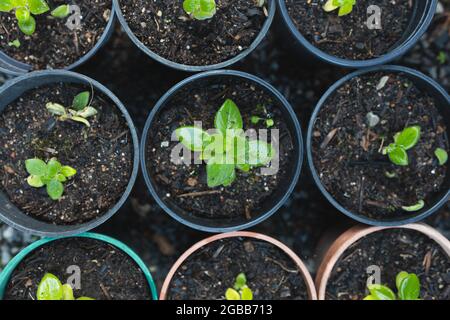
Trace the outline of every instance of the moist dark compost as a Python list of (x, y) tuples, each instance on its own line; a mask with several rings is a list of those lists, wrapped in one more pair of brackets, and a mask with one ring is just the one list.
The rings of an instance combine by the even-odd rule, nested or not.
[[(339, 17), (337, 11), (327, 12), (322, 7), (328, 0), (286, 0), (286, 6), (290, 16), (299, 32), (312, 44), (321, 50), (331, 55), (346, 59), (357, 60), (365, 60), (379, 57), (387, 53), (397, 45), (407, 31), (412, 16), (414, 1), (408, 0), (393, 1), (389, 0), (358, 0), (350, 14)], [(381, 29), (369, 29), (366, 23), (370, 15), (367, 12), (369, 6), (376, 5), (381, 8)]]
[[(99, 111), (96, 116), (89, 118), (90, 128), (78, 122), (70, 121), (60, 121), (46, 110), (47, 102), (59, 103), (64, 106), (71, 106), (74, 96), (83, 91), (91, 91), (92, 87), (63, 83), (44, 86), (30, 90), (10, 104), (0, 115), (0, 189), (10, 198), (11, 202), (28, 215), (39, 220), (59, 225), (71, 225), (84, 223), (101, 216), (114, 206), (123, 194), (129, 182), (133, 164), (133, 143), (129, 127), (120, 112), (109, 99), (94, 91), (91, 105)], [(44, 188), (34, 188), (28, 185), (27, 180), (28, 174), (25, 167), (25, 161), (36, 157), (45, 161), (55, 157), (63, 164), (77, 169), (77, 174), (64, 184), (64, 196), (58, 201), (51, 200)]]
[[(76, 4), (80, 7), (81, 13), (80, 27), (72, 29), (65, 25), (66, 23), (73, 20), (72, 16), (62, 19), (57, 19), (52, 17), (49, 12), (40, 15), (34, 16), (36, 20), (36, 32), (31, 36), (27, 36), (20, 31), (13, 11), (9, 13), (0, 13), (0, 46), (2, 51), (10, 57), (32, 66), (33, 70), (52, 69), (62, 69), (74, 63), (91, 50), (102, 36), (111, 16), (112, 0), (77, 0)], [(46, 0), (51, 10), (55, 9), (57, 6), (65, 4), (72, 4), (64, 0)], [(20, 48), (8, 44), (16, 39), (20, 41)]]
[(216, 1), (217, 11), (213, 18), (201, 21), (190, 18), (183, 9), (183, 0), (158, 0), (154, 1), (138, 0), (119, 0), (123, 15), (134, 35), (153, 52), (166, 59), (181, 64), (193, 66), (203, 66), (217, 64), (233, 58), (252, 44), (260, 32), (267, 17), (267, 2), (263, 7), (259, 7), (256, 0), (224, 0)]
[(70, 238), (51, 242), (40, 247), (31, 253), (19, 264), (10, 277), (3, 299), (8, 300), (36, 300), (36, 294), (39, 283), (46, 273), (51, 273), (58, 277), (64, 285), (73, 272), (68, 272), (67, 268), (73, 266), (79, 266), (81, 273), (80, 283), (82, 288), (73, 290), (75, 298), (85, 296), (99, 300), (151, 300), (151, 295), (149, 285), (143, 273), (136, 263), (126, 254), (114, 246), (97, 240), (86, 238)]
[[(263, 210), (269, 210), (280, 195), (276, 192), (290, 179), (289, 173), (295, 164), (293, 137), (287, 127), (288, 121), (284, 117), (280, 103), (264, 90), (248, 80), (241, 80), (234, 77), (222, 77), (209, 81), (197, 81), (183, 88), (174, 95), (154, 119), (148, 138), (147, 153), (147, 167), (151, 178), (156, 186), (156, 190), (164, 202), (176, 211), (196, 217), (216, 219), (245, 221), (253, 218)], [(257, 116), (264, 118), (270, 116), (274, 121), (274, 125), (271, 129), (279, 129), (279, 169), (276, 175), (261, 175), (261, 168), (255, 168), (248, 172), (236, 170), (236, 179), (230, 186), (210, 188), (207, 184), (206, 163), (176, 164), (171, 161), (172, 150), (180, 143), (171, 139), (173, 133), (178, 127), (194, 125), (194, 121), (202, 121), (203, 130), (214, 129), (214, 116), (226, 99), (232, 99), (238, 107), (242, 116), (244, 130), (253, 129), (267, 129), (264, 123), (253, 124), (250, 117)], [(269, 130), (267, 142), (271, 142), (271, 131)], [(198, 153), (193, 156), (198, 158)]]
[(368, 277), (367, 268), (371, 266), (377, 266), (381, 268), (381, 283), (397, 292), (395, 281), (397, 274), (402, 271), (415, 274), (420, 278), (421, 290), (420, 298), (424, 300), (450, 300), (450, 258), (440, 246), (434, 241), (418, 231), (410, 230), (391, 229), (374, 233), (362, 238), (345, 251), (334, 267), (327, 284), (326, 299), (333, 300), (361, 300), (367, 296), (367, 281)]
[[(434, 153), (438, 147), (448, 151), (449, 147), (444, 120), (438, 111), (435, 100), (426, 93), (420, 90), (404, 74), (384, 73), (371, 73), (350, 80), (331, 95), (321, 108), (314, 125), (312, 139), (312, 151), (314, 163), (322, 183), (335, 200), (348, 210), (378, 220), (407, 217), (410, 213), (401, 208), (411, 206), (422, 200), (430, 207), (446, 181), (447, 165), (440, 165)], [(382, 155), (383, 148), (394, 142), (394, 135), (407, 127), (418, 125), (421, 129), (420, 141), (408, 151), (409, 165), (401, 166), (393, 164), (386, 155)], [(368, 118), (373, 123), (371, 128)]]
[(227, 289), (233, 287), (237, 274), (245, 273), (247, 280), (247, 285), (252, 291), (254, 300), (308, 300), (308, 294), (306, 285), (300, 270), (290, 257), (279, 248), (267, 242), (245, 238), (230, 238), (213, 242), (199, 249), (184, 262), (175, 274), (171, 282), (168, 293), (168, 300), (223, 300)]

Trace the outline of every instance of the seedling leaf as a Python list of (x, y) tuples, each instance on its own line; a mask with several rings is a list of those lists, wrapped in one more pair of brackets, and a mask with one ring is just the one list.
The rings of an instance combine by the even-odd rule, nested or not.
[(246, 277), (244, 273), (240, 273), (236, 278), (235, 284), (234, 287), (236, 290), (240, 290), (245, 286), (246, 286), (247, 281)]
[(62, 196), (64, 191), (64, 187), (62, 183), (56, 179), (52, 179), (47, 185), (47, 192), (51, 199), (57, 201), (55, 200), (59, 200)]
[(51, 15), (56, 18), (66, 18), (70, 13), (70, 6), (68, 5), (60, 5), (51, 12)]
[(251, 289), (247, 287), (243, 287), (242, 289), (241, 296), (241, 300), (253, 300), (253, 293)]
[(227, 186), (231, 185), (235, 178), (235, 164), (227, 164), (215, 163), (215, 158), (208, 160), (207, 169), (207, 181), (208, 187), (213, 188), (222, 185)]
[(425, 204), (424, 200), (420, 200), (417, 204), (410, 206), (404, 206), (401, 208), (405, 211), (410, 212), (415, 212), (420, 210), (424, 208)]
[(190, 150), (199, 152), (203, 150), (211, 141), (211, 137), (208, 133), (197, 127), (193, 126), (187, 126), (176, 129), (176, 135), (180, 142), (184, 145)]
[(243, 129), (243, 121), (239, 110), (235, 103), (231, 99), (227, 99), (221, 107), (217, 113), (215, 119), (215, 125), (217, 129), (221, 131), (223, 135), (226, 135), (228, 129)]
[(392, 162), (397, 165), (402, 166), (406, 166), (409, 164), (409, 160), (408, 155), (405, 149), (402, 148), (397, 146), (392, 149), (392, 151), (388, 152), (389, 157)]
[(397, 146), (401, 146), (406, 150), (408, 150), (414, 147), (418, 142), (420, 138), (421, 132), (421, 128), (418, 126), (413, 126), (405, 129), (399, 134), (395, 136), (395, 143)]
[(45, 0), (28, 0), (28, 6), (30, 10), (33, 15), (37, 15), (42, 14), (50, 10), (49, 6), (48, 5)]
[(9, 12), (15, 7), (12, 0), (0, 0), (0, 12)]
[(228, 288), (225, 294), (226, 300), (234, 301), (235, 300), (241, 300), (240, 294), (235, 290), (231, 288)]
[(448, 160), (448, 155), (447, 151), (441, 148), (437, 148), (435, 151), (435, 155), (437, 158), (439, 162), (439, 165), (442, 166), (446, 164)]
[(42, 279), (38, 287), (37, 294), (37, 300), (61, 300), (63, 297), (63, 292), (62, 285), (59, 279), (54, 275), (50, 273), (46, 273)]
[(62, 300), (75, 300), (72, 287), (68, 284), (64, 284), (62, 287), (62, 291), (63, 295), (62, 296)]
[(420, 294), (420, 281), (416, 274), (409, 274), (405, 277), (404, 277), (400, 284), (399, 290), (398, 293), (400, 300), (416, 300), (419, 298)]
[(19, 29), (26, 35), (30, 36), (31, 35), (35, 32), (36, 26), (36, 22), (34, 18), (35, 17), (30, 16), (29, 19), (24, 21), (25, 20), (20, 21), (19, 19), (18, 23)]
[(27, 172), (31, 175), (38, 176), (44, 176), (47, 172), (47, 166), (45, 162), (39, 159), (35, 158), (36, 159), (30, 159), (25, 161), (25, 164)]
[(381, 285), (369, 285), (368, 288), (371, 294), (375, 299), (376, 300), (396, 300), (396, 297), (393, 291), (389, 288), (385, 286)]
[(81, 111), (82, 110), (88, 106), (90, 97), (90, 94), (87, 90), (76, 95), (73, 100), (72, 107), (73, 109), (77, 111)]

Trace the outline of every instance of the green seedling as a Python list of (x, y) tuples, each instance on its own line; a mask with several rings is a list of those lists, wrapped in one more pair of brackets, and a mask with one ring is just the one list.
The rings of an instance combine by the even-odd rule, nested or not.
[(253, 293), (251, 289), (247, 286), (247, 281), (246, 277), (244, 273), (240, 273), (236, 278), (235, 283), (233, 288), (228, 288), (225, 294), (226, 300), (253, 300)]
[(425, 204), (424, 200), (420, 200), (418, 203), (411, 206), (402, 206), (402, 209), (408, 212), (415, 212), (420, 210), (424, 208), (425, 206)]
[(408, 273), (404, 271), (397, 274), (396, 281), (396, 285), (398, 292), (397, 296), (389, 287), (382, 285), (369, 285), (368, 287), (370, 294), (364, 300), (420, 300), (420, 281), (417, 275), (412, 273)]
[(47, 103), (46, 108), (52, 115), (57, 116), (59, 121), (65, 121), (70, 120), (82, 123), (88, 127), (90, 127), (90, 123), (87, 119), (96, 115), (97, 111), (94, 107), (90, 106), (90, 94), (87, 90), (77, 95), (74, 99), (71, 107), (67, 108), (57, 103)]
[(8, 46), (13, 47), (11, 46), (18, 48), (21, 46), (21, 42), (17, 39), (16, 40), (12, 40), (14, 41), (8, 43)]
[(442, 166), (446, 164), (448, 160), (448, 155), (447, 151), (441, 148), (437, 148), (434, 153), (439, 162), (439, 165)]
[(68, 284), (62, 284), (58, 277), (50, 273), (46, 273), (38, 286), (37, 295), (37, 300), (57, 300), (55, 301), (62, 300), (95, 300), (92, 298), (86, 297), (82, 297), (75, 299), (74, 296), (72, 287)]
[(27, 179), (28, 184), (32, 187), (37, 188), (45, 187), (50, 198), (55, 201), (60, 199), (64, 192), (64, 188), (63, 183), (75, 175), (78, 172), (73, 168), (69, 166), (62, 166), (61, 163), (54, 158), (50, 159), (47, 164), (42, 159), (34, 158), (25, 161), (26, 170), (30, 175)]
[(409, 160), (407, 151), (414, 147), (418, 142), (420, 138), (421, 130), (420, 126), (414, 126), (406, 128), (401, 132), (397, 133), (394, 137), (394, 142), (387, 147), (383, 149), (383, 154), (388, 155), (391, 162), (397, 165), (402, 166), (409, 166)]
[(215, 0), (185, 0), (183, 3), (183, 8), (188, 15), (197, 20), (204, 20), (211, 19), (216, 13), (216, 4)]
[(176, 130), (176, 135), (181, 143), (191, 151), (200, 152), (200, 158), (207, 162), (207, 183), (209, 187), (226, 186), (230, 186), (234, 181), (236, 177), (236, 168), (248, 173), (253, 168), (263, 166), (269, 163), (275, 155), (272, 145), (260, 140), (250, 140), (244, 135), (243, 126), (243, 121), (239, 110), (235, 103), (231, 100), (227, 99), (216, 114), (215, 121), (216, 133), (211, 135), (199, 128), (194, 126), (189, 126), (181, 127)]
[(266, 119), (264, 119), (260, 117), (256, 116), (252, 116), (251, 119), (252, 124), (256, 124), (255, 125), (261, 122), (262, 121), (264, 121), (267, 128), (270, 128), (274, 126), (275, 124), (274, 120), (270, 118)]
[[(19, 29), (26, 35), (30, 36), (35, 32), (36, 28), (36, 21), (34, 16), (43, 14), (49, 11), (50, 9), (46, 1), (44, 0), (0, 0), (0, 12), (4, 12), (8, 13), (14, 11), (18, 24)], [(62, 5), (57, 8), (50, 13), (56, 18), (64, 18), (68, 16), (70, 12), (68, 5)]]
[(344, 16), (350, 14), (353, 10), (354, 5), (356, 4), (356, 0), (328, 0), (323, 7), (323, 9), (327, 12), (331, 12), (336, 10), (339, 9), (338, 14), (340, 16)]

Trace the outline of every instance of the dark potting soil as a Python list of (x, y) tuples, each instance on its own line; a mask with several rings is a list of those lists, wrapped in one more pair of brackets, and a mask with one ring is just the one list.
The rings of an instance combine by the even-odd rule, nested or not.
[[(131, 174), (133, 162), (133, 147), (131, 135), (126, 121), (109, 99), (95, 91), (91, 105), (97, 109), (98, 113), (95, 117), (89, 118), (90, 128), (81, 123), (70, 121), (62, 122), (48, 112), (45, 106), (49, 102), (59, 103), (65, 106), (70, 106), (75, 95), (83, 91), (92, 89), (88, 86), (62, 83), (49, 85), (30, 90), (10, 104), (0, 115), (0, 155), (1, 189), (19, 209), (36, 219), (60, 225), (84, 223), (101, 216), (114, 206), (125, 190)], [(77, 174), (64, 184), (64, 196), (58, 201), (54, 201), (47, 195), (46, 188), (34, 188), (29, 186), (26, 180), (28, 176), (25, 166), (25, 160), (37, 157), (45, 161), (55, 157), (64, 165), (69, 165), (77, 170)]]
[[(323, 6), (328, 0), (285, 0), (289, 14), (295, 25), (302, 35), (312, 44), (321, 50), (331, 55), (346, 59), (357, 60), (366, 60), (381, 56), (389, 52), (401, 39), (408, 28), (412, 15), (414, 1), (408, 0), (393, 1), (389, 0), (358, 0), (351, 13), (345, 16), (338, 17), (338, 10), (328, 13), (324, 11)], [(367, 10), (370, 5), (378, 5), (381, 9), (381, 29), (369, 29), (366, 23), (369, 16)]]
[(46, 273), (51, 273), (58, 277), (63, 284), (67, 282), (72, 284), (70, 276), (74, 275), (73, 266), (77, 266), (81, 273), (80, 281), (81, 289), (74, 289), (75, 298), (85, 296), (99, 300), (151, 300), (151, 293), (147, 280), (138, 265), (124, 252), (112, 245), (97, 240), (86, 238), (70, 238), (51, 242), (40, 247), (32, 252), (16, 267), (11, 276), (4, 295), (4, 300), (36, 300), (36, 294), (39, 283)]
[[(287, 126), (280, 104), (271, 95), (248, 80), (238, 80), (233, 77), (223, 77), (205, 81), (197, 81), (177, 92), (155, 118), (148, 138), (147, 155), (147, 166), (151, 177), (156, 185), (157, 192), (166, 204), (187, 215), (213, 219), (217, 222), (226, 223), (249, 220), (263, 209), (268, 209), (277, 199), (277, 190), (283, 187), (289, 180), (288, 172), (295, 166), (293, 138)], [(171, 161), (171, 152), (180, 142), (171, 140), (172, 134), (178, 127), (193, 125), (195, 121), (202, 121), (202, 128), (206, 130), (214, 128), (214, 117), (224, 101), (228, 98), (232, 99), (238, 107), (243, 118), (244, 130), (253, 129), (267, 129), (263, 122), (256, 125), (251, 123), (251, 116), (258, 116), (265, 119), (269, 116), (273, 119), (275, 124), (271, 129), (279, 129), (280, 142), (279, 147), (279, 172), (274, 175), (261, 175), (261, 168), (256, 168), (247, 173), (236, 170), (237, 177), (230, 187), (209, 188), (207, 184), (206, 164), (176, 164)], [(267, 142), (271, 142), (271, 133), (269, 129)]]
[(194, 66), (200, 66), (216, 64), (231, 59), (250, 46), (255, 40), (262, 28), (267, 16), (267, 4), (259, 8), (256, 0), (222, 0), (216, 1), (217, 7), (217, 14), (211, 19), (200, 21), (190, 18), (183, 9), (183, 0), (158, 0), (154, 1), (138, 0), (120, 0), (121, 10), (130, 28), (138, 39), (152, 51), (165, 59), (182, 64)]
[[(401, 209), (402, 206), (413, 206), (423, 199), (428, 207), (446, 182), (447, 165), (440, 166), (434, 152), (437, 148), (450, 149), (444, 121), (437, 108), (435, 100), (420, 90), (404, 74), (382, 73), (372, 73), (351, 79), (330, 96), (323, 106), (317, 117), (314, 127), (312, 142), (314, 164), (321, 180), (327, 190), (342, 206), (351, 211), (378, 220), (406, 217), (411, 214)], [(409, 165), (404, 167), (395, 165), (381, 151), (383, 147), (393, 143), (393, 136), (405, 128), (418, 124), (421, 128), (421, 136), (417, 145), (408, 151)], [(381, 119), (375, 127), (369, 128), (367, 121), (368, 112), (372, 112)], [(390, 77), (384, 87), (377, 90), (385, 76)], [(394, 174), (395, 178), (388, 178), (388, 174)]]
[(245, 273), (247, 280), (247, 286), (252, 290), (255, 300), (308, 300), (308, 294), (306, 285), (300, 270), (293, 260), (279, 248), (267, 242), (248, 238), (228, 238), (211, 243), (201, 248), (191, 255), (179, 268), (172, 279), (168, 292), (168, 300), (224, 300), (226, 290), (233, 287), (237, 274)]
[(358, 241), (345, 251), (334, 267), (327, 285), (326, 299), (337, 300), (362, 300), (368, 293), (366, 289), (368, 277), (373, 273), (368, 274), (366, 269), (370, 266), (379, 266), (381, 273), (381, 283), (397, 292), (395, 283), (396, 275), (402, 271), (416, 274), (420, 278), (421, 290), (420, 298), (424, 300), (450, 300), (450, 258), (436, 242), (418, 231), (408, 230), (390, 229), (371, 234)]
[[(2, 51), (12, 58), (24, 63), (31, 65), (34, 70), (51, 69), (64, 68), (74, 63), (91, 50), (102, 36), (111, 16), (112, 0), (77, 0), (76, 3), (80, 8), (82, 17), (79, 28), (73, 30), (66, 26), (66, 23), (73, 20), (72, 16), (62, 19), (57, 19), (52, 17), (49, 12), (36, 16), (36, 32), (31, 36), (27, 36), (21, 32), (18, 27), (14, 12), (0, 14), (0, 46)], [(55, 9), (57, 6), (70, 3), (65, 0), (46, 0), (51, 10)], [(9, 45), (9, 43), (17, 39), (22, 43), (19, 48)]]

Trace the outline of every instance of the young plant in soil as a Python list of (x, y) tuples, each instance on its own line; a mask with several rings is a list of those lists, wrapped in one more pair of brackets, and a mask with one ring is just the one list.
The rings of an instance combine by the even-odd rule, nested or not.
[(419, 300), (420, 296), (420, 281), (417, 275), (412, 273), (411, 274), (404, 271), (401, 272), (396, 275), (396, 285), (398, 292), (397, 296), (389, 287), (382, 285), (376, 284), (368, 285), (368, 289), (370, 293), (364, 300)]
[(446, 135), (446, 126), (443, 118), (440, 114), (435, 100), (417, 87), (403, 74), (370, 73), (350, 80), (328, 97), (316, 118), (312, 135), (312, 151), (313, 161), (322, 183), (335, 200), (351, 212), (378, 220), (407, 217), (408, 213), (422, 210), (427, 204), (431, 205), (436, 194), (440, 192), (446, 180), (446, 156), (449, 145)]
[[(15, 16), (18, 22), (18, 26), (21, 31), (26, 35), (30, 36), (35, 32), (36, 28), (36, 21), (33, 15), (40, 15), (46, 13), (51, 9), (45, 0), (0, 0), (0, 12), (4, 12), (8, 13), (14, 11)], [(60, 5), (51, 12), (51, 16), (58, 18), (65, 18), (70, 14), (69, 5)]]
[(74, 98), (71, 107), (67, 108), (57, 103), (52, 103), (50, 102), (46, 104), (47, 110), (52, 114), (58, 117), (58, 120), (63, 121), (71, 120), (82, 123), (88, 127), (90, 127), (90, 123), (87, 119), (96, 115), (97, 111), (94, 107), (90, 106), (90, 93), (87, 91), (77, 94)]
[[(418, 299), (429, 300), (446, 300), (450, 299), (448, 272), (449, 266), (449, 257), (444, 248), (428, 236), (416, 230), (402, 229), (384, 229), (370, 234), (358, 240), (345, 250), (334, 265), (328, 280), (325, 294), (327, 300), (414, 300)], [(380, 275), (383, 285), (368, 286), (368, 269), (376, 265), (380, 271)], [(397, 288), (396, 295), (391, 288)], [(399, 270), (408, 270), (408, 272), (399, 272)], [(369, 297), (366, 291), (369, 290)]]
[(222, 63), (235, 57), (250, 47), (262, 29), (268, 16), (267, 1), (261, 0), (235, 0), (231, 1), (199, 0), (170, 1), (158, 0), (149, 2), (142, 0), (125, 1), (120, 0), (120, 8), (127, 23), (135, 36), (151, 51), (163, 58), (176, 63), (191, 66), (207, 66)]
[(187, 14), (195, 19), (200, 20), (204, 20), (212, 18), (216, 13), (216, 4), (215, 0), (184, 0), (183, 4), (183, 8)]
[(242, 115), (233, 100), (227, 99), (218, 111), (214, 121), (217, 132), (211, 135), (199, 128), (194, 126), (189, 126), (181, 127), (176, 130), (176, 134), (179, 139), (189, 150), (201, 153), (201, 159), (207, 162), (207, 183), (210, 188), (221, 186), (227, 187), (231, 185), (236, 178), (236, 169), (248, 172), (253, 168), (263, 166), (269, 163), (275, 155), (275, 151), (271, 145), (261, 140), (250, 140), (244, 135)]
[[(8, 105), (2, 112), (2, 119), (0, 123), (0, 165), (1, 171), (0, 190), (18, 209), (35, 219), (59, 225), (74, 225), (84, 223), (101, 216), (109, 211), (123, 195), (129, 182), (133, 165), (133, 144), (131, 132), (125, 119), (112, 100), (100, 92), (88, 93), (89, 85), (81, 85), (70, 83), (55, 83), (29, 90)], [(89, 113), (98, 115), (84, 119)], [(32, 163), (37, 166), (31, 168)], [(70, 179), (76, 175), (76, 179)]]
[[(281, 249), (265, 241), (248, 238), (227, 238), (207, 244), (193, 253), (181, 264), (171, 280), (165, 297), (169, 300), (184, 300), (188, 299), (201, 300), (251, 300), (255, 297), (259, 300), (308, 300), (308, 293), (305, 281), (297, 264)], [(245, 268), (245, 274), (241, 273)], [(228, 287), (233, 284), (232, 288)]]
[[(413, 14), (416, 1), (402, 0), (397, 1), (385, 0), (374, 1), (370, 0), (313, 0), (307, 1), (285, 0), (287, 11), (297, 29), (311, 44), (327, 54), (343, 59), (354, 60), (367, 60), (377, 58), (390, 52), (402, 39), (408, 30)], [(369, 18), (374, 14), (368, 14), (369, 7), (375, 5), (381, 9), (381, 16), (375, 15), (376, 20), (371, 22), (380, 22), (381, 26), (368, 25)]]
[(64, 192), (64, 188), (63, 183), (75, 175), (78, 172), (73, 168), (69, 166), (62, 166), (60, 162), (55, 158), (50, 159), (47, 163), (40, 159), (34, 158), (36, 159), (30, 159), (25, 161), (26, 169), (30, 175), (27, 179), (28, 184), (32, 187), (36, 188), (40, 188), (45, 186), (48, 194), (52, 200), (59, 200), (62, 196)]
[[(6, 286), (3, 297), (4, 300), (146, 300), (151, 300), (150, 286), (143, 272), (136, 262), (126, 253), (118, 248), (106, 242), (90, 238), (80, 237), (64, 238), (48, 242), (29, 253), (17, 266), (12, 273)], [(74, 269), (67, 269), (75, 266), (79, 271), (79, 288), (71, 287), (68, 283), (74, 279)]]
[(323, 8), (326, 12), (330, 12), (334, 11), (338, 9), (338, 14), (339, 16), (343, 16), (347, 15), (351, 13), (355, 4), (356, 4), (356, 0), (328, 0), (323, 7)]
[(72, 287), (68, 284), (62, 284), (58, 277), (50, 273), (46, 273), (39, 284), (38, 289), (36, 294), (37, 300), (50, 300), (54, 301), (63, 300), (95, 300), (88, 297), (80, 297), (75, 299)]
[(247, 279), (244, 273), (240, 273), (236, 278), (235, 283), (233, 288), (228, 288), (225, 294), (226, 300), (253, 300), (253, 293), (251, 289), (247, 286)]

